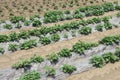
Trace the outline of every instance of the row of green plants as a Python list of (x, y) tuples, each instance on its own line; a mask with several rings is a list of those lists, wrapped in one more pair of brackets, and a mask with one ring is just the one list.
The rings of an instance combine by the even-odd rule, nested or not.
[[(33, 70), (31, 71), (29, 71), (20, 76), (21, 77), (17, 80), (37, 80), (41, 78), (41, 73), (37, 71)], [(62, 72), (70, 74), (75, 71), (77, 70), (75, 66), (66, 64), (65, 64), (60, 68)], [(54, 77), (56, 75), (56, 71), (53, 67), (45, 66), (45, 71), (47, 72), (45, 72), (48, 77)]]
[[(38, 20), (34, 20), (32, 23), (33, 28), (34, 27), (38, 27), (41, 26), (42, 23)], [(4, 30), (5, 29), (9, 29), (9, 30), (13, 29), (12, 24), (7, 24), (3, 25)], [(16, 23), (15, 28), (21, 29), (20, 28), (22, 27), (21, 23), (17, 22), (19, 23)], [(30, 21), (29, 23), (25, 22), (25, 25), (28, 26), (30, 25)]]
[(120, 12), (118, 12), (117, 15), (117, 17), (120, 17)]
[(83, 7), (81, 7), (75, 10), (75, 13), (78, 14), (82, 12), (85, 13), (85, 16), (93, 16), (93, 15), (97, 16), (102, 15), (106, 12), (117, 10), (119, 10), (118, 7), (120, 7), (117, 3), (105, 2), (107, 3), (105, 3), (101, 5), (95, 5)]
[[(47, 37), (42, 37), (38, 40), (40, 41), (38, 42), (34, 39), (35, 40), (29, 40), (19, 44), (20, 45), (14, 44), (16, 43), (10, 44), (8, 46), (8, 50), (13, 52), (18, 50), (20, 48), (22, 50), (26, 50), (37, 46), (37, 43), (40, 43), (43, 45), (46, 45), (52, 43), (50, 42), (55, 42), (60, 40), (60, 36), (58, 34), (55, 34), (51, 35), (50, 39)], [(0, 48), (0, 53), (4, 54), (3, 53), (6, 51), (2, 48)], [(24, 38), (26, 38), (25, 36)]]
[[(84, 15), (81, 13), (85, 13), (85, 16), (86, 16), (90, 16), (94, 15), (97, 16), (102, 15), (106, 12), (112, 11), (115, 10), (120, 10), (120, 5), (119, 7), (118, 3), (113, 3), (107, 2), (101, 5), (97, 5), (91, 6), (81, 7), (77, 9), (75, 11), (74, 10), (72, 15), (71, 15), (69, 10), (64, 11), (66, 12), (60, 11), (55, 10), (57, 11), (49, 11), (44, 14), (44, 22), (47, 23), (55, 22), (65, 20), (65, 19), (69, 20), (74, 18), (81, 19), (84, 17)], [(19, 24), (15, 27), (20, 28), (22, 27), (18, 27), (22, 25), (18, 22), (23, 22), (25, 26), (26, 25), (27, 26), (31, 24), (32, 22), (32, 25), (36, 27), (41, 26), (42, 23), (41, 22), (39, 19), (41, 17), (38, 15), (32, 15), (34, 16), (30, 16), (29, 20), (26, 20), (24, 17), (20, 16), (12, 16), (11, 15), (10, 20), (12, 23)], [(9, 28), (7, 27), (7, 29), (13, 29), (9, 27)]]
[(33, 26), (36, 27), (40, 26), (41, 25), (41, 21), (37, 19), (34, 18), (40, 18), (39, 15), (32, 15), (34, 16), (30, 16), (30, 20), (29, 21), (24, 18), (25, 17), (19, 16), (11, 16), (10, 18), (10, 22), (15, 23), (16, 24), (20, 22), (24, 22), (24, 25), (28, 26), (31, 22)]
[(105, 37), (98, 42), (101, 44), (110, 45), (119, 44), (120, 40), (120, 35), (116, 35), (114, 36), (109, 36)]
[[(98, 46), (98, 44), (94, 43), (88, 43), (80, 42), (81, 41), (78, 42), (74, 45), (73, 46), (71, 50), (70, 50), (66, 48), (63, 49), (56, 54), (57, 53), (52, 53), (46, 56), (46, 57), (51, 63), (55, 63), (58, 62), (60, 56), (61, 57), (65, 57), (65, 58), (73, 56), (72, 55), (71, 51), (72, 52), (74, 52), (82, 55), (86, 49), (87, 50), (90, 49), (90, 48)], [(41, 60), (41, 57), (37, 56), (37, 57), (36, 59), (36, 54), (34, 57), (27, 60), (21, 60), (13, 65), (13, 68), (20, 69), (18, 68), (23, 68), (28, 66), (33, 62), (39, 62), (39, 61), (40, 59)], [(40, 64), (42, 62), (40, 61)], [(43, 57), (42, 59), (43, 62)]]
[[(80, 25), (85, 26), (89, 24), (96, 23), (100, 23), (102, 21), (107, 22), (106, 25), (108, 23), (109, 24), (108, 20), (109, 22), (110, 17), (106, 17), (102, 18), (96, 18), (90, 19), (86, 21), (85, 20), (81, 20), (78, 22), (72, 22), (68, 24), (69, 23), (66, 23), (62, 25), (56, 25), (52, 27), (43, 27), (40, 29), (36, 29), (27, 31), (23, 31), (19, 33), (15, 33), (15, 32), (8, 35), (0, 35), (0, 42), (3, 42), (14, 41), (18, 40), (22, 38), (25, 39), (30, 37), (31, 36), (36, 36), (40, 37), (41, 35), (45, 35), (49, 34), (47, 33), (52, 34), (63, 31), (63, 30), (67, 30), (68, 31), (72, 29), (79, 29), (80, 27)], [(87, 28), (84, 32), (84, 28), (79, 32), (81, 33), (85, 32), (87, 30), (88, 31), (87, 34), (91, 32), (91, 31), (90, 27), (89, 29)], [(97, 30), (99, 30), (98, 28)]]
[(110, 52), (102, 54), (101, 56), (97, 55), (93, 56), (90, 60), (90, 63), (94, 66), (100, 68), (109, 63), (114, 63), (120, 60), (120, 48), (117, 48), (115, 52), (115, 53)]
[[(18, 62), (12, 66), (13, 68), (17, 69), (22, 68), (26, 68), (32, 65), (29, 64), (34, 63), (42, 63), (44, 60), (41, 56), (35, 55), (34, 56), (27, 60), (23, 59)], [(40, 73), (39, 73), (35, 71), (31, 71), (29, 72), (28, 72), (22, 75), (19, 79), (20, 80), (29, 80), (27, 79), (32, 80), (37, 79), (41, 77)], [(71, 65), (65, 64), (60, 68), (62, 72), (70, 74), (75, 71), (76, 71), (76, 67)], [(56, 70), (52, 67), (46, 66), (44, 67), (46, 71), (46, 75), (48, 76), (52, 76), (52, 77), (56, 75)]]
[[(31, 23), (33, 27), (40, 27), (42, 25), (41, 21), (39, 19), (36, 19), (36, 18), (40, 18), (39, 15), (35, 15), (30, 17), (30, 20), (27, 20), (23, 17), (22, 16), (12, 16), (10, 17), (10, 22), (14, 23), (15, 24), (15, 28), (17, 28), (20, 29), (22, 27), (22, 23), (24, 23), (25, 26), (29, 26)], [(13, 29), (12, 24), (9, 23), (6, 23), (5, 21), (3, 21), (1, 23), (5, 23), (3, 26), (3, 28), (11, 30), (10, 29)], [(21, 22), (23, 22), (21, 23)]]
[[(66, 16), (65, 17), (64, 12), (60, 11), (49, 11), (44, 14), (44, 19), (45, 17), (44, 21), (45, 23), (49, 23), (53, 22), (62, 21), (67, 19), (68, 20), (75, 18), (77, 19), (81, 19), (85, 16), (83, 15), (85, 14), (86, 17), (95, 15), (96, 16), (102, 15), (106, 12), (117, 10), (120, 10), (120, 5), (119, 7), (118, 3), (115, 3), (107, 2), (101, 5), (95, 5), (83, 7), (81, 7), (73, 11), (73, 14), (68, 14), (70, 13), (66, 14)], [(82, 14), (83, 12), (84, 14)]]
[[(70, 50), (66, 48), (62, 49), (61, 51), (56, 54), (57, 53), (52, 53), (46, 56), (46, 57), (52, 64), (56, 64), (58, 62), (59, 58), (60, 57), (64, 57), (66, 58), (71, 56), (72, 55), (71, 52), (73, 52), (77, 53), (81, 55), (84, 55), (84, 50), (87, 50), (93, 47), (95, 47), (99, 45), (95, 43), (86, 43), (82, 42), (78, 42), (74, 45), (73, 46), (71, 50)], [(90, 59), (90, 63), (94, 66), (97, 67), (101, 67), (106, 64), (109, 63), (113, 63), (119, 60), (120, 60), (120, 48), (117, 48), (115, 53), (114, 54), (110, 52), (106, 53), (101, 56), (94, 56)], [(23, 59), (18, 62), (14, 64), (13, 65), (12, 67), (16, 69), (23, 68), (28, 68), (26, 67), (31, 66), (31, 63), (40, 63), (44, 61), (44, 58), (40, 57), (42, 56), (35, 55), (29, 59), (23, 60), (25, 59)], [(61, 68), (61, 69), (64, 73), (68, 73), (70, 74), (76, 70), (77, 70), (75, 66), (70, 65), (66, 64), (64, 64)], [(47, 76), (54, 76), (56, 73), (55, 69), (51, 67), (45, 66), (45, 68)], [(28, 75), (27, 74), (32, 72), (28, 72), (24, 74), (20, 77), (20, 80), (29, 79)], [(38, 79), (34, 77), (36, 76), (34, 74), (30, 76), (33, 77), (31, 79), (33, 78)], [(39, 78), (41, 77), (39, 73)], [(101, 43), (100, 41), (99, 43)], [(36, 71), (35, 73), (37, 73)]]
[[(51, 38), (47, 37), (40, 37), (38, 42), (36, 39), (32, 40), (29, 40), (19, 44), (13, 43), (14, 44), (9, 44), (8, 46), (8, 50), (13, 52), (19, 50), (20, 49), (21, 50), (25, 50), (39, 46), (36, 44), (40, 44), (39, 43), (44, 46), (49, 44), (53, 42), (56, 42), (60, 40), (60, 36), (58, 34), (54, 34), (49, 37)], [(87, 35), (89, 33), (90, 33), (92, 32), (87, 29), (89, 29), (89, 27), (85, 27), (79, 31), (81, 32), (79, 33)], [(4, 54), (3, 53), (5, 52), (3, 48), (1, 48), (0, 53)], [(29, 36), (25, 36), (27, 37), (23, 37), (24, 39)], [(86, 30), (84, 34), (83, 30)], [(91, 29), (92, 28), (90, 28), (90, 29)], [(87, 31), (88, 30), (88, 33)]]
[[(14, 44), (9, 44), (8, 49), (8, 50), (13, 52), (19, 50), (17, 49), (26, 50), (37, 46), (37, 43), (40, 43), (45, 46), (46, 45), (50, 44), (50, 43), (59, 41), (60, 40), (60, 36), (58, 34), (54, 34), (49, 37), (51, 38), (47, 37), (40, 37), (39, 42), (35, 41), (37, 40), (31, 40), (23, 42), (25, 43), (20, 43), (20, 45)], [(116, 44), (119, 43), (119, 39), (120, 41), (119, 36), (118, 34), (117, 36), (107, 37), (101, 40), (100, 43), (104, 44), (109, 45), (116, 43)], [(79, 29), (79, 33), (82, 34), (87, 35), (91, 33), (91, 28), (89, 27), (83, 27), (83, 29), (82, 27), (80, 31)], [(18, 35), (17, 37), (15, 33), (11, 35), (12, 38), (10, 39), (14, 41), (15, 40), (19, 40), (18, 37)], [(29, 37), (29, 35), (27, 34), (23, 34), (26, 32), (22, 32), (24, 33), (20, 34), (21, 38), (25, 39)], [(0, 48), (0, 53), (4, 54), (3, 53), (6, 51), (2, 48)], [(100, 28), (99, 31), (102, 30), (103, 30), (103, 26), (101, 25), (99, 25), (96, 27), (100, 26), (101, 27), (102, 26), (101, 30)], [(108, 26), (106, 27), (109, 29), (113, 28), (112, 27), (111, 25), (110, 27)], [(5, 38), (4, 35), (3, 38)], [(65, 38), (65, 35), (64, 36)]]
[[(99, 44), (98, 43), (85, 43), (80, 41), (76, 43), (73, 45), (71, 50), (70, 50), (66, 48), (63, 49), (56, 54), (57, 53), (53, 53), (51, 54), (46, 56), (47, 59), (50, 60), (51, 63), (55, 63), (58, 62), (59, 57), (71, 57), (72, 56), (71, 52), (74, 52), (81, 55), (84, 55), (84, 51), (92, 48), (93, 47), (99, 46), (97, 45), (101, 44), (105, 44), (107, 42), (111, 41), (112, 38), (115, 42), (116, 41), (120, 42), (120, 35), (116, 35), (114, 36), (109, 36), (105, 37), (99, 41)], [(25, 61), (19, 62), (14, 65), (18, 64), (16, 65), (18, 66), (13, 68), (22, 68), (20, 67), (21, 65), (24, 67), (26, 66), (23, 66), (25, 63), (26, 65), (26, 59)], [(32, 60), (27, 60), (27, 62), (30, 62), (29, 64), (32, 62), (30, 61)], [(104, 39), (108, 38), (107, 39), (109, 40), (105, 41), (107, 40), (104, 41)], [(111, 44), (106, 44), (109, 45), (113, 45)], [(113, 44), (115, 44), (114, 42)], [(102, 43), (101, 42), (102, 40)]]
[[(9, 51), (13, 51), (13, 52), (18, 50), (20, 48), (22, 50), (26, 50), (37, 46), (37, 42), (34, 40), (31, 40), (27, 41), (23, 43), (19, 44), (21, 45), (13, 44), (9, 44), (8, 49)], [(42, 38), (39, 34), (40, 39), (39, 42), (43, 45), (47, 45), (53, 42), (56, 42), (60, 40), (60, 36), (58, 34), (54, 34), (50, 36), (50, 40), (49, 37), (43, 37), (42, 35)], [(30, 35), (28, 33), (24, 32), (21, 33), (20, 32), (18, 36), (16, 33), (14, 33), (10, 34), (11, 39), (9, 40), (12, 41), (16, 41), (20, 39), (18, 38), (26, 39), (30, 37)], [(108, 29), (112, 29), (112, 24), (111, 24), (108, 22), (104, 24), (104, 25), (105, 26), (101, 25), (96, 26), (96, 29), (99, 31), (103, 31), (103, 27), (104, 28), (107, 30)], [(91, 33), (92, 29), (89, 27), (82, 27), (79, 31), (80, 35), (81, 34), (87, 35)], [(9, 37), (4, 35), (1, 35), (1, 38), (4, 40), (0, 40), (2, 41), (0, 42), (5, 41), (7, 42), (8, 41), (4, 39), (9, 39)], [(3, 54), (5, 52), (3, 48), (2, 47), (0, 52)], [(72, 35), (73, 36), (75, 36), (74, 31)], [(65, 35), (64, 36), (65, 38)], [(67, 35), (66, 36), (67, 38)]]

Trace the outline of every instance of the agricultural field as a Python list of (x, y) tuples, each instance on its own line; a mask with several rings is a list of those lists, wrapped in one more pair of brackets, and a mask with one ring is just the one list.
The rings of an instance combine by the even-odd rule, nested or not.
[(9, 0), (0, 0), (0, 80), (120, 80), (119, 74), (120, 74), (120, 0)]
[(71, 10), (71, 11), (81, 6), (91, 5), (104, 3), (106, 1), (112, 1), (112, 2), (116, 0), (66, 0), (68, 1), (64, 0), (0, 0), (0, 19), (9, 19), (9, 17), (14, 15), (17, 16), (21, 16), (21, 15), (25, 17), (29, 17), (36, 14), (41, 15), (45, 13), (46, 11), (51, 10)]

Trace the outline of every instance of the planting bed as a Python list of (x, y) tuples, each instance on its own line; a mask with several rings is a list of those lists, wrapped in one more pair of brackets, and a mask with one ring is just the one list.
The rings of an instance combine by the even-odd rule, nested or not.
[[(99, 70), (105, 66), (110, 65), (114, 65), (119, 64), (120, 58), (120, 11), (119, 13), (120, 7), (120, 3), (116, 1), (111, 1), (105, 2), (108, 0), (102, 0), (103, 3), (95, 5), (95, 4), (100, 2), (96, 0), (94, 1), (90, 0), (84, 1), (94, 5), (89, 5), (85, 3), (82, 4), (88, 6), (81, 6), (76, 8), (76, 6), (79, 6), (79, 0), (68, 0), (62, 6), (61, 3), (65, 0), (61, 0), (57, 2), (55, 0), (56, 4), (50, 3), (54, 1), (45, 0), (40, 2), (47, 6), (44, 7), (40, 3), (40, 7), (36, 10), (40, 13), (42, 13), (42, 16), (36, 12), (34, 16), (30, 9), (31, 15), (26, 16), (13, 14), (10, 9), (9, 5), (3, 6), (7, 9), (11, 12), (9, 13), (10, 17), (0, 21), (0, 76), (0, 80), (88, 80), (97, 79), (99, 80), (103, 78), (89, 76), (89, 79), (87, 76), (83, 78), (78, 76), (82, 74), (87, 71), (95, 70), (99, 67)], [(32, 8), (35, 12), (39, 2), (38, 0), (35, 8), (33, 0), (33, 6), (30, 2), (26, 2), (33, 7)], [(19, 10), (21, 8), (16, 6), (17, 2), (12, 1), (11, 5), (15, 7)], [(28, 10), (28, 6), (24, 6), (24, 4), (20, 1), (20, 5), (24, 7), (23, 11)], [(4, 17), (3, 12), (3, 7), (0, 7), (0, 16)], [(40, 12), (40, 10), (46, 8), (46, 11)], [(105, 78), (103, 79), (107, 80), (106, 76), (101, 76)], [(51, 6), (55, 8), (52, 10)], [(62, 8), (58, 8), (59, 5)], [(114, 78), (116, 80), (120, 78)], [(7, 5), (7, 0), (5, 2)], [(4, 1), (0, 2), (4, 3)]]
[[(58, 25), (55, 26), (50, 28), (46, 28), (40, 29), (42, 31), (37, 30), (33, 30), (29, 32), (26, 31), (22, 32), (18, 33), (20, 34), (16, 33), (13, 33), (9, 36), (5, 36), (8, 37), (8, 38), (2, 38), (3, 35), (1, 35), (1, 41), (0, 46), (1, 44), (1, 49), (3, 48), (3, 50), (1, 50), (1, 55), (2, 54), (6, 53), (10, 53), (18, 50), (24, 50), (32, 48), (37, 46), (38, 47), (50, 44), (50, 43), (54, 43), (60, 41), (71, 39), (73, 38), (82, 36), (87, 35), (91, 33), (97, 32), (98, 31), (102, 31), (100, 32), (114, 28), (118, 28), (120, 24), (119, 25), (120, 21), (120, 18), (118, 17), (112, 17), (112, 18), (105, 16), (107, 17), (101, 18), (95, 18), (87, 20), (87, 21), (72, 22), (69, 24), (64, 24), (60, 26)], [(43, 31), (43, 30), (47, 29), (46, 30), (48, 29), (49, 31), (45, 31), (47, 32)], [(52, 31), (50, 32), (50, 29)], [(9, 38), (10, 36), (10, 39), (7, 39)], [(82, 23), (84, 22), (84, 24)], [(33, 44), (30, 44), (31, 43)]]
[(79, 7), (89, 5), (101, 4), (107, 1), (108, 2), (113, 2), (118, 0), (94, 0), (96, 1), (92, 0), (87, 0), (89, 1), (83, 0), (66, 0), (68, 1), (61, 0), (57, 1), (59, 0), (34, 0), (36, 1), (30, 0), (16, 0), (18, 1), (14, 0), (8, 1), (0, 0), (0, 19), (5, 20), (5, 19), (9, 19), (9, 17), (14, 15), (19, 16), (30, 17), (32, 15), (38, 14), (41, 15), (45, 13), (46, 11), (51, 10), (73, 10)]
[[(12, 16), (10, 17), (10, 21), (6, 21), (2, 20), (0, 23), (0, 31), (2, 32), (7, 31), (13, 29), (13, 30), (23, 28), (21, 29), (27, 28), (31, 28), (32, 26), (35, 27), (40, 27), (42, 24), (44, 27), (44, 24), (49, 23), (57, 22), (66, 20), (79, 19), (83, 19), (85, 17), (94, 16), (98, 16), (102, 15), (107, 12), (118, 10), (120, 9), (120, 5), (119, 7), (118, 3), (104, 3), (104, 4), (92, 6), (88, 6), (75, 9), (73, 12), (71, 12), (68, 10), (65, 12), (56, 10), (54, 11), (49, 11), (44, 14), (44, 17), (40, 17), (39, 15), (34, 15), (32, 16), (28, 19), (25, 18), (21, 16)], [(98, 10), (99, 9), (101, 10)]]
[[(43, 59), (45, 60), (39, 63), (31, 63), (31, 67), (26, 67), (19, 69), (19, 67), (16, 66), (16, 67), (14, 66), (15, 69), (17, 67), (17, 69), (18, 70), (12, 69), (2, 70), (1, 72), (1, 76), (0, 78), (4, 80), (5, 79), (12, 80), (10, 79), (14, 80), (19, 79), (20, 76), (24, 74), (23, 73), (25, 74), (27, 70), (29, 73), (29, 69), (30, 71), (35, 70), (41, 74), (41, 80), (51, 79), (54, 80), (62, 80), (67, 77), (69, 76), (71, 76), (67, 73), (62, 72), (61, 67), (65, 64), (73, 65), (77, 68), (76, 69), (72, 74), (76, 74), (89, 70), (95, 68), (93, 67), (92, 66), (90, 62), (90, 58), (91, 59), (93, 55), (98, 55), (100, 56), (105, 53), (105, 54), (109, 52), (113, 52), (112, 53), (116, 52), (116, 47), (120, 46), (119, 45), (118, 43), (117, 45), (113, 43), (113, 45), (93, 45), (93, 48), (92, 45), (91, 45), (91, 49), (89, 46), (87, 51), (87, 48), (86, 49), (84, 52), (84, 56), (82, 53), (81, 55), (75, 52), (74, 51), (69, 53), (71, 53), (71, 56), (69, 57), (59, 57), (57, 62), (55, 63), (51, 63), (47, 58)], [(50, 66), (55, 69), (55, 74), (51, 76), (49, 76), (46, 74), (46, 70), (45, 67), (47, 66), (51, 67)], [(86, 45), (86, 46), (87, 47), (88, 43), (85, 43), (77, 42), (79, 43), (75, 44), (73, 47), (73, 51), (74, 50), (75, 45), (77, 47), (78, 44), (81, 45)], [(40, 58), (39, 59), (35, 58), (37, 59), (34, 58), (34, 60), (38, 61)], [(93, 44), (91, 43), (90, 43), (89, 44)], [(85, 46), (83, 46), (84, 48)]]

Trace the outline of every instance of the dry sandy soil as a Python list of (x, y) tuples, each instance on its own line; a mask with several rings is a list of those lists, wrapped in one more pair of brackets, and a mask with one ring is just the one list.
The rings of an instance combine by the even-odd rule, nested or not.
[[(28, 17), (36, 14), (41, 15), (45, 14), (43, 13), (49, 10), (73, 10), (81, 6), (88, 5), (100, 4), (106, 1), (111, 1), (113, 2), (118, 0), (0, 0), (0, 19), (9, 19), (9, 17), (13, 15), (20, 16), (20, 15), (26, 17)], [(76, 2), (77, 1), (79, 2)]]
[(84, 72), (80, 74), (72, 75), (66, 79), (64, 80), (120, 80), (120, 62), (118, 62), (114, 64), (109, 64), (107, 65), (102, 68), (95, 69), (85, 72)]

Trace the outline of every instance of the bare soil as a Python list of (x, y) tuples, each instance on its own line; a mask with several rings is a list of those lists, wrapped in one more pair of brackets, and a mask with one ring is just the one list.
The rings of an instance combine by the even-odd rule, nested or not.
[[(51, 10), (71, 10), (71, 11), (81, 6), (91, 5), (100, 4), (107, 1), (108, 2), (112, 2), (117, 1), (119, 0), (78, 0), (78, 2), (75, 1), (77, 0), (66, 0), (68, 1), (64, 0), (0, 0), (0, 19), (4, 20), (9, 19), (9, 17), (13, 15), (18, 16), (30, 17), (31, 16), (36, 14), (41, 15), (43, 15), (46, 11)], [(67, 7), (64, 7), (65, 6)]]

